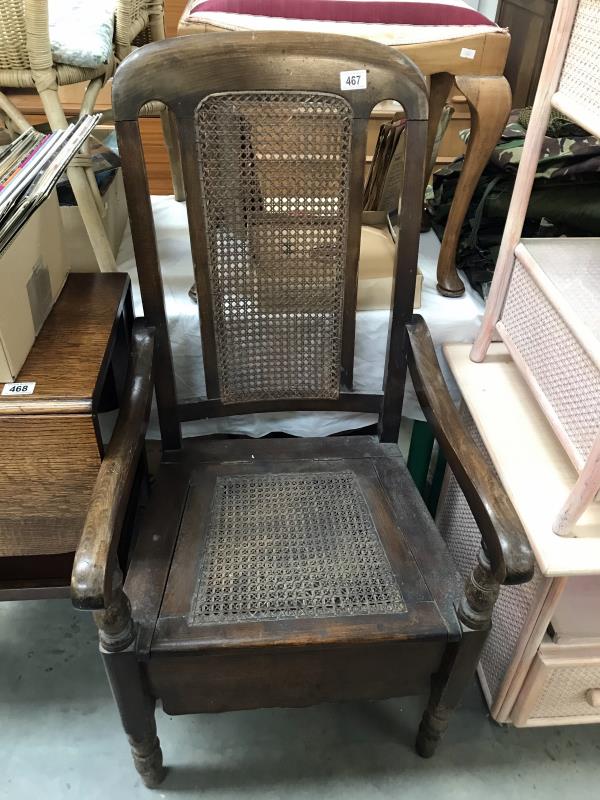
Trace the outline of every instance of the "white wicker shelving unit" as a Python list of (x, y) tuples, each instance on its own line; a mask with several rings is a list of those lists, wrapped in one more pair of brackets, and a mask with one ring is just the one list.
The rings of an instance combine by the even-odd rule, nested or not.
[[(444, 353), (463, 396), (463, 411), (473, 435), (509, 495), (531, 543), (537, 562), (533, 581), (523, 586), (502, 588), (493, 616), (493, 626), (478, 671), (494, 719), (526, 727), (600, 722), (600, 358), (600, 238), (526, 240), (521, 235), (542, 144), (552, 107), (562, 112), (592, 134), (600, 137), (600, 0), (559, 0), (481, 331), (472, 349), (467, 345), (447, 345)], [(480, 544), (479, 532), (457, 483), (448, 472), (440, 500), (437, 521), (460, 570), (465, 572)]]
[[(469, 344), (446, 345), (444, 354), (463, 397), (463, 411), (473, 436), (505, 488), (522, 523), (536, 557), (534, 580), (522, 586), (502, 586), (494, 612), (492, 629), (483, 653), (478, 673), (493, 716), (498, 721), (527, 726), (600, 722), (600, 688), (600, 502), (591, 504), (577, 522), (575, 536), (558, 537), (551, 528), (563, 497), (577, 481), (577, 472), (504, 344), (492, 343), (484, 363), (474, 363), (469, 357)], [(480, 545), (480, 533), (459, 487), (448, 470), (440, 499), (437, 523), (464, 578)], [(563, 683), (556, 678), (556, 670), (569, 678)], [(552, 697), (556, 696), (556, 707), (552, 713)], [(528, 678), (534, 669), (535, 681)]]
[(521, 235), (542, 144), (552, 108), (558, 109), (594, 135), (600, 136), (600, 0), (559, 0), (545, 60), (527, 134), (492, 285), (481, 330), (471, 352), (471, 359), (482, 362), (495, 335), (502, 339), (578, 472), (578, 479), (563, 502), (553, 522), (554, 533), (563, 536), (575, 535), (577, 521), (600, 491), (600, 239), (522, 240)]

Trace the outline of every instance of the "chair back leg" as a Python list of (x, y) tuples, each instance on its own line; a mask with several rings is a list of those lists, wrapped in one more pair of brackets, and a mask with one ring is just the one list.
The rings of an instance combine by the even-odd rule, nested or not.
[(164, 107), (160, 113), (164, 139), (167, 149), (172, 179), (175, 200), (179, 202), (185, 201), (186, 198), (178, 138), (174, 130), (175, 121), (171, 113)]

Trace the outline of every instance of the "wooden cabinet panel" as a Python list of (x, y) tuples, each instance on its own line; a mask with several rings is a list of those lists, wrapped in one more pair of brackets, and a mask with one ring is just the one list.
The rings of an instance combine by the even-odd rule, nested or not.
[(513, 109), (532, 105), (536, 91), (556, 5), (556, 0), (500, 0), (497, 19), (499, 25), (509, 29), (511, 36), (511, 43), (505, 70), (505, 74), (511, 86), (513, 97)]
[(165, 18), (165, 30), (167, 37), (175, 36), (177, 33), (177, 29), (180, 18), (187, 4), (187, 0), (166, 0), (164, 8)]
[(122, 274), (81, 274), (71, 273), (17, 378), (18, 382), (35, 381), (35, 393), (21, 398), (0, 397), (0, 449), (2, 453), (2, 468), (0, 472), (0, 561), (5, 557), (43, 556), (73, 552), (77, 545), (103, 452), (99, 418), (102, 412), (116, 409), (125, 378), (128, 356), (132, 311), (129, 278)]
[(93, 418), (88, 415), (62, 415), (48, 414), (36, 416), (0, 416), (0, 443), (3, 464), (0, 476), (0, 557), (72, 552), (77, 546), (100, 462), (100, 458)]

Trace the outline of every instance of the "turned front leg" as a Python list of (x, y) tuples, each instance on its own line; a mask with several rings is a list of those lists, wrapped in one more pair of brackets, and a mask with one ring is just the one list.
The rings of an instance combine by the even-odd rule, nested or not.
[(135, 632), (129, 600), (120, 587), (113, 592), (113, 600), (106, 610), (95, 612), (94, 616), (99, 632), (100, 650), (112, 692), (118, 707), (124, 729), (130, 743), (134, 764), (145, 785), (153, 789), (163, 781), (166, 772), (155, 723), (155, 699), (150, 693), (135, 651)]
[(418, 754), (426, 758), (432, 757), (448, 726), (450, 716), (459, 704), (479, 662), (482, 650), (490, 630), (493, 608), (498, 596), (500, 585), (492, 573), (486, 554), (481, 549), (478, 562), (466, 583), (465, 592), (457, 612), (462, 626), (462, 637), (460, 641), (449, 645), (439, 672), (433, 677), (430, 698), (420, 726), (416, 744)]

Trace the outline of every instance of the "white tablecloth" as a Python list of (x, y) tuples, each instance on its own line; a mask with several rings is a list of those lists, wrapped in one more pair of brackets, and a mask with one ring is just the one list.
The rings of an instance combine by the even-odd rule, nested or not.
[[(198, 312), (197, 307), (188, 296), (193, 277), (185, 204), (175, 202), (173, 197), (156, 197), (152, 199), (162, 271), (179, 400), (205, 395)], [(419, 265), (424, 277), (421, 313), (427, 322), (437, 349), (443, 371), (454, 398), (458, 401), (458, 390), (441, 355), (441, 344), (451, 342), (472, 342), (481, 322), (484, 301), (468, 286), (465, 295), (459, 298), (444, 298), (436, 291), (436, 266), (440, 243), (431, 231), (421, 237)], [(184, 424), (184, 435), (203, 435), (211, 433), (233, 433), (259, 437), (274, 431), (299, 436), (323, 436), (373, 424), (377, 415), (369, 414), (326, 412), (256, 414)], [(381, 392), (389, 315), (387, 311), (364, 311), (357, 314), (354, 387), (356, 391), (374, 393)], [(143, 314), (130, 234), (127, 230), (118, 257), (119, 269), (128, 272), (132, 278), (136, 314)], [(408, 385), (402, 414), (412, 419), (423, 419), (412, 386)], [(158, 438), (157, 418), (153, 409), (149, 432), (151, 438)]]

